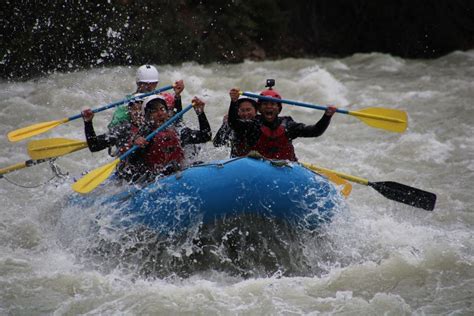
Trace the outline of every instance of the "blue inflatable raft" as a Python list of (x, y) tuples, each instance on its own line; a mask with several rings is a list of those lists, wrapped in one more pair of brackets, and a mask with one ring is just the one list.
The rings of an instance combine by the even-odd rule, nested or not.
[(159, 179), (144, 187), (130, 186), (124, 191), (106, 198), (99, 198), (92, 196), (76, 197), (72, 203), (84, 206), (91, 203), (97, 208), (97, 201), (101, 199), (100, 206), (102, 216), (110, 217), (112, 226), (125, 228), (136, 227), (144, 227), (160, 233), (179, 233), (193, 225), (205, 225), (220, 220), (249, 215), (272, 218), (273, 220), (282, 221), (295, 228), (316, 229), (322, 224), (330, 221), (342, 200), (336, 188), (324, 177), (309, 170), (297, 163), (286, 163), (250, 158), (235, 158), (193, 166), (179, 173)]

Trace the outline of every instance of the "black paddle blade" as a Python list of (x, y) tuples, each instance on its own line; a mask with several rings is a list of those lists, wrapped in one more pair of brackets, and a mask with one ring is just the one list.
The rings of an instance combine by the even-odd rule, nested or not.
[(389, 199), (416, 207), (431, 211), (434, 209), (436, 201), (436, 196), (435, 194), (395, 182), (388, 181), (386, 182), (369, 182), (368, 185), (372, 187), (380, 193)]

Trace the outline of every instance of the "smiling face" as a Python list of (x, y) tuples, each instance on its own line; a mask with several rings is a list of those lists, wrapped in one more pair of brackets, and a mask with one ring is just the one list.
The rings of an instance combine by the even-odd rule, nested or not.
[[(153, 123), (153, 125), (157, 127), (159, 126), (169, 119), (169, 114), (167, 109), (165, 105), (160, 102), (156, 102), (155, 100), (149, 102), (153, 102), (153, 104), (151, 104), (147, 105), (147, 108), (146, 115), (148, 120)], [(149, 110), (148, 108), (149, 106), (150, 108)]]
[(138, 82), (137, 85), (137, 92), (142, 93), (151, 92), (155, 90), (158, 84), (158, 82)]
[(238, 116), (242, 119), (248, 120), (251, 119), (255, 118), (256, 114), (256, 110), (250, 101), (242, 101), (244, 102), (240, 103), (238, 110)]
[(280, 107), (278, 103), (274, 102), (266, 101), (262, 101), (259, 106), (259, 110), (264, 120), (269, 122), (273, 122), (277, 117), (280, 111)]

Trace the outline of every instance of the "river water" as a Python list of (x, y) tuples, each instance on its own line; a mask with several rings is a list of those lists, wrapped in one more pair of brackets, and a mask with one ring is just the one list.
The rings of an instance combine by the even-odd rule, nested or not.
[[(86, 262), (81, 248), (87, 240), (86, 219), (94, 215), (79, 208), (65, 212), (61, 204), (72, 192), (70, 185), (81, 173), (112, 161), (104, 152), (92, 154), (85, 150), (57, 159), (56, 164), (68, 176), (56, 178), (47, 163), (14, 172), (0, 180), (0, 315), (61, 315), (84, 314), (92, 315), (209, 314), (318, 314), (377, 315), (387, 312), (391, 315), (417, 314), (470, 315), (474, 314), (474, 202), (472, 186), (474, 182), (474, 51), (456, 52), (435, 60), (406, 60), (382, 54), (358, 54), (342, 59), (287, 59), (279, 61), (251, 62), (228, 66), (187, 63), (179, 66), (158, 65), (163, 86), (181, 78), (185, 81), (184, 104), (196, 95), (206, 100), (206, 111), (215, 134), (229, 105), (228, 90), (234, 86), (249, 91), (261, 91), (267, 78), (276, 79), (276, 87), (284, 98), (325, 105), (332, 104), (352, 110), (375, 106), (407, 110), (409, 118), (409, 128), (403, 135), (369, 127), (353, 116), (336, 114), (328, 130), (322, 137), (314, 139), (297, 139), (294, 143), (300, 160), (376, 181), (394, 181), (436, 193), (438, 198), (435, 210), (430, 212), (388, 200), (370, 187), (354, 184), (345, 210), (324, 232), (324, 242), (309, 238), (304, 245), (309, 257), (313, 256), (314, 273), (287, 276), (279, 271), (267, 276), (249, 278), (211, 269), (185, 277), (145, 278), (125, 269), (102, 270)], [(0, 128), (3, 133), (38, 122), (60, 119), (79, 113), (83, 107), (97, 107), (121, 99), (134, 89), (134, 68), (116, 67), (68, 73), (57, 73), (24, 82), (0, 82)], [(10, 144), (5, 136), (0, 141), (0, 168), (27, 160), (26, 141)], [(62, 137), (84, 139), (82, 122), (77, 120), (60, 126), (37, 138)], [(285, 105), (282, 113), (308, 124), (316, 122), (323, 115), (321, 111)], [(224, 149), (214, 149), (209, 143), (204, 149), (203, 159), (223, 158), (229, 153)], [(104, 131), (112, 113), (109, 109), (94, 118), (97, 132)], [(185, 115), (189, 125), (197, 125), (195, 115), (191, 112)]]

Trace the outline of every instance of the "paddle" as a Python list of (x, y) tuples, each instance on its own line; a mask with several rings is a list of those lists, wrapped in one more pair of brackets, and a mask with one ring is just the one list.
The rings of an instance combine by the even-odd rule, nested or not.
[[(59, 120), (53, 121), (44, 122), (32, 125), (12, 131), (7, 134), (9, 141), (15, 142), (38, 135), (44, 133), (53, 128), (60, 125), (65, 123), (82, 117), (81, 113), (73, 116)], [(173, 86), (169, 85), (148, 93), (141, 94), (141, 95), (124, 99), (120, 101), (115, 102), (96, 109), (93, 109), (92, 112), (97, 113), (129, 102), (134, 100), (155, 94), (168, 90), (173, 88)]]
[(33, 159), (38, 159), (53, 158), (65, 155), (88, 147), (87, 142), (83, 141), (63, 138), (52, 138), (48, 139), (45, 139), (34, 141), (29, 142), (27, 146), (29, 156)]
[[(407, 113), (404, 111), (393, 109), (371, 107), (355, 111), (351, 111), (344, 109), (337, 109), (335, 112), (355, 116), (369, 126), (382, 129), (393, 132), (397, 132), (401, 133), (405, 131), (407, 127)], [(241, 94), (246, 96), (260, 99), (275, 102), (279, 102), (304, 107), (321, 110), (326, 110), (327, 106), (316, 105), (295, 101), (264, 96), (248, 92), (241, 92)]]
[(436, 195), (433, 193), (425, 191), (392, 181), (380, 182), (370, 182), (369, 180), (328, 169), (311, 164), (301, 163), (306, 167), (317, 172), (330, 172), (335, 174), (344, 179), (364, 185), (369, 186), (373, 188), (387, 198), (399, 202), (419, 208), (431, 211), (434, 209), (436, 201)]
[(312, 168), (310, 167), (311, 165), (307, 163), (301, 163), (303, 166), (324, 176), (328, 178), (330, 181), (339, 186), (342, 186), (341, 193), (343, 196), (347, 198), (350, 194), (352, 189), (352, 185), (348, 182), (329, 170), (324, 170)]
[[(110, 176), (113, 171), (120, 161), (124, 160), (128, 156), (132, 153), (139, 148), (136, 144), (134, 146), (114, 161), (96, 169), (90, 172), (86, 175), (73, 184), (72, 188), (75, 191), (82, 194), (87, 194), (93, 190)], [(149, 141), (158, 133), (165, 129), (176, 121), (192, 108), (192, 103), (185, 108), (181, 111), (169, 119), (162, 125), (153, 132), (149, 134), (146, 138), (147, 141)]]
[(40, 159), (36, 160), (28, 160), (24, 162), (15, 164), (7, 167), (3, 168), (0, 169), (0, 178), (3, 178), (3, 175), (17, 170), (36, 165), (50, 160), (51, 159)]

